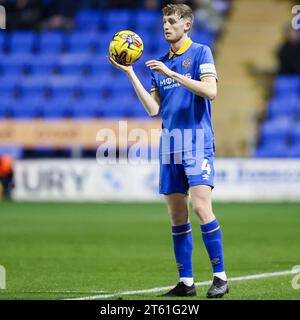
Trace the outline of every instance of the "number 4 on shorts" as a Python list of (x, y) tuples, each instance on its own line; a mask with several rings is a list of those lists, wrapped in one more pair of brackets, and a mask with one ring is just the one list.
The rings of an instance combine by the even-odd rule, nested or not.
[(209, 164), (207, 159), (204, 159), (202, 163), (201, 169), (203, 170), (201, 171), (207, 171), (207, 174), (210, 175), (211, 171), (211, 169), (210, 164)]

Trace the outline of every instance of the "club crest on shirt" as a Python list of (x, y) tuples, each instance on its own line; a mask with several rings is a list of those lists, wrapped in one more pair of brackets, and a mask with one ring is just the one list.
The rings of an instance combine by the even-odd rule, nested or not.
[(191, 67), (192, 61), (192, 59), (191, 58), (187, 58), (183, 61), (182, 66), (187, 70)]

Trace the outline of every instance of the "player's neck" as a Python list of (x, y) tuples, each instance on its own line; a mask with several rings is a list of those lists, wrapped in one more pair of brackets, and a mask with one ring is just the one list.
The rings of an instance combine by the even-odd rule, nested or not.
[(184, 42), (188, 39), (188, 35), (186, 33), (180, 40), (171, 44), (171, 49), (174, 53), (180, 49)]

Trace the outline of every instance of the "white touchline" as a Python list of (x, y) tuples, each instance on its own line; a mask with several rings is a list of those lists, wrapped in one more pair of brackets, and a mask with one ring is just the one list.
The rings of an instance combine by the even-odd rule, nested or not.
[(43, 294), (52, 294), (50, 293), (57, 294), (78, 294), (82, 293), (84, 294), (103, 293), (106, 291), (102, 290), (12, 290), (6, 289), (8, 290), (0, 290), (0, 294), (3, 293), (3, 294), (7, 293), (12, 294), (10, 293), (19, 294), (26, 294), (28, 293), (35, 294), (39, 293)]
[[(143, 290), (127, 291), (117, 293), (88, 296), (75, 298), (63, 299), (66, 300), (89, 300), (102, 299), (115, 297), (131, 295), (158, 292), (168, 290), (174, 287), (175, 286), (168, 286), (166, 287), (161, 287)], [(234, 277), (227, 279), (230, 281), (240, 281), (257, 279), (273, 277), (286, 275), (295, 274), (295, 271), (289, 270), (285, 270), (287, 271), (282, 271), (269, 273), (265, 273), (246, 276)], [(211, 284), (212, 280), (209, 281), (197, 282), (196, 281), (195, 286), (203, 286)]]

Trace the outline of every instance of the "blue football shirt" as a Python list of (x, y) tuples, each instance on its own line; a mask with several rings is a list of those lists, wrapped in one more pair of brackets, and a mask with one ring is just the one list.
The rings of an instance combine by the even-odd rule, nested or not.
[[(156, 72), (151, 72), (151, 92), (158, 90), (160, 98), (160, 114), (162, 118), (162, 138), (167, 138), (174, 129), (184, 132), (184, 129), (191, 129), (192, 135), (188, 138), (189, 144), (183, 143), (178, 150), (178, 145), (172, 148), (171, 152), (190, 150), (195, 150), (199, 148), (199, 144), (196, 144), (196, 129), (201, 129), (203, 140), (201, 148), (214, 148), (214, 133), (211, 120), (211, 100), (198, 96), (171, 78), (162, 75)], [(217, 75), (211, 50), (208, 46), (192, 42), (189, 37), (176, 53), (170, 52), (158, 60), (162, 61), (168, 68), (189, 78), (200, 80), (207, 76), (214, 76), (217, 80)]]

